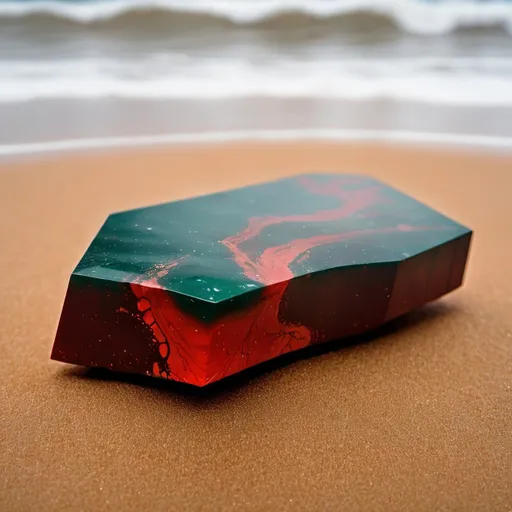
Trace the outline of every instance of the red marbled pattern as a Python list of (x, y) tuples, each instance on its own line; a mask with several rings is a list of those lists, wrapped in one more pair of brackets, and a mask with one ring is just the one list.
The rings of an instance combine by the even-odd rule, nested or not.
[(283, 323), (280, 319), (279, 311), (290, 280), (295, 277), (289, 265), (299, 258), (304, 259), (308, 257), (308, 251), (319, 246), (376, 234), (427, 229), (401, 224), (396, 226), (373, 229), (352, 230), (338, 233), (312, 236), (265, 248), (260, 254), (250, 253), (244, 249), (244, 244), (257, 237), (268, 227), (290, 223), (307, 223), (324, 222), (343, 219), (386, 200), (380, 193), (381, 187), (373, 184), (366, 188), (348, 191), (343, 187), (354, 182), (353, 178), (338, 178), (323, 185), (303, 177), (299, 182), (312, 193), (333, 196), (339, 199), (340, 207), (308, 214), (256, 217), (249, 219), (248, 226), (238, 234), (226, 238), (221, 242), (231, 251), (233, 259), (249, 279), (265, 285), (257, 304), (245, 310), (232, 313), (220, 318), (212, 324), (206, 324), (195, 317), (182, 311), (170, 293), (159, 286), (158, 279), (166, 275), (179, 265), (180, 261), (157, 266), (130, 286), (146, 313), (142, 318), (153, 332), (153, 341), (159, 344), (161, 359), (154, 364), (154, 375), (202, 386), (288, 352), (300, 349), (315, 341), (313, 333), (304, 325)]

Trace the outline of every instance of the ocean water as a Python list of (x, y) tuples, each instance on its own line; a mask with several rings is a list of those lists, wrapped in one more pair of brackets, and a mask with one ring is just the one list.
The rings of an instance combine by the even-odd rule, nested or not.
[(78, 1), (50, 0), (0, 0), (0, 104), (20, 104), (39, 100), (72, 99), (200, 100), (234, 98), (316, 98), (352, 101), (385, 99), (454, 106), (512, 106), (512, 1), (390, 0), (87, 0)]

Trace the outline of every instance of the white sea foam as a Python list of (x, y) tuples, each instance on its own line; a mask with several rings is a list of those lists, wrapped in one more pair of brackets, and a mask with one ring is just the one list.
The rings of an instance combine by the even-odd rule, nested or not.
[(346, 100), (366, 100), (383, 98), (452, 105), (493, 106), (512, 106), (512, 58), (427, 58), (349, 59), (338, 61), (307, 59), (257, 63), (235, 58), (213, 59), (189, 59), (178, 56), (163, 55), (128, 61), (90, 58), (79, 60), (0, 62), (0, 102), (19, 102), (42, 99), (82, 98), (185, 99), (213, 99), (259, 97), (292, 98), (323, 98)]
[(161, 134), (144, 136), (112, 137), (89, 139), (76, 139), (14, 144), (0, 145), (0, 157), (70, 151), (127, 147), (131, 148), (170, 145), (261, 141), (357, 141), (368, 142), (405, 143), (419, 145), (456, 146), (462, 147), (496, 149), (508, 151), (512, 150), (512, 138), (495, 136), (445, 133), (404, 131), (354, 130), (312, 129), (314, 130), (266, 130), (223, 132), (183, 133)]
[(0, 19), (8, 17), (12, 18), (43, 14), (80, 23), (91, 23), (109, 20), (126, 14), (151, 11), (165, 11), (169, 13), (175, 13), (216, 17), (238, 24), (258, 23), (270, 19), (297, 13), (315, 18), (333, 18), (355, 13), (366, 13), (386, 16), (401, 28), (412, 33), (423, 34), (440, 34), (449, 32), (461, 27), (502, 26), (512, 32), (512, 3), (508, 1), (447, 1), (443, 2), (420, 0), (266, 0), (108, 0), (89, 2), (63, 2), (48, 0), (29, 2), (6, 1), (0, 3)]

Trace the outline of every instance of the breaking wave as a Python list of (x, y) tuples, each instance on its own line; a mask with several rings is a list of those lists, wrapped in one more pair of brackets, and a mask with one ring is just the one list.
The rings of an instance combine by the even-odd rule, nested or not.
[(359, 24), (391, 24), (409, 33), (424, 35), (445, 34), (462, 28), (501, 27), (512, 33), (512, 1), (491, 1), (487, 2), (469, 1), (397, 0), (225, 0), (138, 0), (58, 1), (53, 0), (15, 1), (10, 0), (0, 2), (0, 21), (7, 19), (43, 17), (59, 22), (86, 24), (102, 24), (116, 22), (120, 19), (129, 24), (137, 24), (139, 15), (165, 17), (170, 20), (178, 16), (182, 25), (226, 23), (236, 25), (270, 25), (277, 28), (307, 23), (328, 23), (335, 28), (337, 23), (346, 24), (346, 18), (357, 16)]

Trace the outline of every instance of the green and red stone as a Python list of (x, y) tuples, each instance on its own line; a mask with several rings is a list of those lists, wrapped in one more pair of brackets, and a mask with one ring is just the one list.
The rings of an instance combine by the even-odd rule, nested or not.
[(462, 282), (472, 231), (411, 198), (371, 178), (357, 175), (306, 175), (220, 193), (110, 215), (71, 276), (51, 358), (74, 364), (151, 375), (199, 386), (203, 386), (283, 354), (315, 344), (365, 332), (458, 288)]

